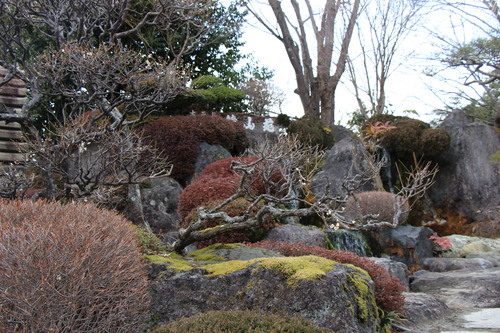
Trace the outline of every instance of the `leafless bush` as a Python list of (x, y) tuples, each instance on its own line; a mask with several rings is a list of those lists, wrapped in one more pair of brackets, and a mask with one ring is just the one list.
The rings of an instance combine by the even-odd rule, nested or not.
[(143, 326), (149, 303), (147, 279), (144, 265), (140, 258), (135, 231), (132, 225), (122, 217), (109, 211), (98, 209), (91, 205), (75, 204), (62, 205), (54, 203), (8, 200), (2, 200), (0, 215), (0, 307), (0, 331), (5, 332), (134, 332), (140, 332)]
[(143, 143), (140, 134), (123, 127), (109, 131), (105, 122), (92, 122), (89, 116), (74, 119), (66, 125), (57, 125), (53, 133), (48, 134), (45, 138), (37, 133), (27, 136), (27, 144), (22, 148), (30, 156), (27, 163), (32, 165), (42, 173), (45, 179), (46, 196), (51, 197), (81, 198), (93, 196), (105, 197), (109, 190), (123, 185), (137, 184), (148, 178), (168, 175), (170, 171), (170, 166), (166, 159), (160, 157), (156, 150)]
[(28, 176), (23, 167), (18, 165), (12, 164), (8, 164), (10, 165), (0, 166), (0, 197), (10, 199), (21, 198), (22, 200), (25, 196), (27, 191), (32, 187), (33, 183), (34, 175)]

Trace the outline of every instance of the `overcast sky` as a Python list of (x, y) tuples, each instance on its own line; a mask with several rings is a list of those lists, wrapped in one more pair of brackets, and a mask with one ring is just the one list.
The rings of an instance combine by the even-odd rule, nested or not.
[[(415, 51), (414, 57), (400, 65), (389, 78), (387, 85), (387, 101), (390, 105), (389, 109), (394, 111), (401, 116), (403, 110), (416, 110), (419, 114), (419, 118), (428, 122), (435, 118), (432, 110), (443, 107), (442, 101), (429, 90), (428, 85), (438, 89), (446, 89), (446, 85), (441, 81), (429, 77), (423, 74), (426, 67), (434, 65), (429, 59), (438, 50), (435, 45), (436, 41), (430, 35), (429, 30), (444, 29), (449, 25), (449, 19), (442, 13), (433, 13), (424, 18), (423, 27), (408, 37), (402, 49)], [(262, 65), (267, 66), (275, 72), (274, 83), (286, 93), (287, 99), (282, 108), (283, 112), (292, 116), (303, 116), (303, 110), (298, 96), (293, 92), (296, 87), (295, 75), (282, 44), (274, 37), (267, 32), (263, 31), (262, 27), (249, 15), (250, 24), (246, 25), (243, 38), (246, 44), (242, 52), (253, 54), (254, 58)], [(339, 85), (336, 94), (336, 102), (335, 121), (344, 124), (351, 118), (351, 113), (356, 110), (357, 105), (348, 82), (347, 71), (343, 77), (344, 84)], [(325, 0), (312, 0), (323, 6)], [(351, 51), (355, 50), (355, 46), (351, 46)], [(272, 21), (272, 13), (268, 12)]]

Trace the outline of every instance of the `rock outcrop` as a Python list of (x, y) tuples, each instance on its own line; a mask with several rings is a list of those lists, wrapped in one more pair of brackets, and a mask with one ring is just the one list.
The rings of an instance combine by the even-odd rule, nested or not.
[(151, 181), (143, 186), (135, 185), (129, 186), (128, 197), (129, 204), (126, 209), (125, 214), (130, 220), (137, 224), (141, 225), (146, 221), (155, 233), (165, 233), (171, 231), (177, 231), (180, 225), (180, 219), (177, 210), (178, 199), (182, 189), (181, 185), (173, 178), (165, 177), (151, 179)]
[[(438, 126), (447, 131), (451, 138), (451, 142), (449, 150), (439, 156), (438, 161), (440, 169), (435, 180), (435, 184), (429, 189), (428, 195), (436, 207), (456, 210), (472, 220), (484, 221), (499, 218), (500, 196), (500, 163), (493, 163), (490, 158), (500, 148), (500, 137), (493, 127), (480, 123), (474, 123), (469, 121), (463, 112), (459, 111), (452, 113)], [(492, 212), (493, 216), (489, 216), (488, 212)]]
[(329, 260), (313, 256), (303, 257), (283, 257), (228, 261), (191, 268), (185, 263), (165, 264), (159, 273), (157, 263), (152, 284), (152, 312), (159, 323), (169, 322), (181, 317), (213, 310), (250, 310), (262, 313), (270, 313), (303, 317), (313, 321), (316, 325), (340, 332), (347, 328), (353, 332), (373, 332), (379, 330), (380, 320), (375, 302), (374, 285), (366, 272), (349, 265), (339, 264)]
[(433, 231), (426, 227), (399, 226), (393, 229), (388, 228), (375, 232), (370, 232), (371, 240), (370, 245), (373, 252), (388, 256), (393, 260), (405, 263), (411, 273), (418, 270), (424, 259), (432, 257), (432, 243), (429, 237), (433, 235)]
[(362, 142), (346, 129), (335, 127), (333, 130), (335, 137), (335, 144), (327, 153), (324, 164), (324, 168), (315, 176), (311, 184), (311, 188), (315, 197), (321, 197), (325, 192), (326, 187), (332, 197), (339, 196), (344, 197), (347, 193), (343, 187), (344, 183), (349, 180), (351, 185), (356, 185), (356, 193), (360, 192), (371, 191), (382, 189), (382, 185), (379, 174), (374, 173), (375, 168), (369, 153), (364, 146)]
[(425, 271), (426, 270), (433, 272), (446, 272), (450, 271), (466, 269), (473, 270), (479, 270), (486, 269), (494, 267), (492, 263), (486, 259), (480, 258), (428, 258), (424, 260), (422, 267)]

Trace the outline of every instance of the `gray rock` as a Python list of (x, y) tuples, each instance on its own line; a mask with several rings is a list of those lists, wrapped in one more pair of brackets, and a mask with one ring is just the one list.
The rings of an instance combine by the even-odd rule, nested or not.
[(492, 268), (493, 264), (489, 261), (484, 259), (478, 258), (472, 258), (468, 259), (464, 258), (428, 258), (424, 260), (422, 267), (425, 271), (426, 270), (433, 272), (444, 272), (465, 269), (474, 270), (478, 270)]
[(425, 227), (399, 226), (393, 229), (387, 228), (377, 232), (371, 232), (370, 235), (372, 240), (371, 245), (372, 251), (377, 252), (377, 250), (383, 254), (388, 256), (393, 260), (403, 262), (408, 268), (411, 273), (418, 270), (424, 259), (432, 257), (432, 241), (428, 239), (433, 233), (432, 229)]
[(467, 255), (466, 258), (481, 258), (491, 262), (494, 267), (499, 267), (500, 265), (500, 252), (496, 252), (476, 253), (472, 253)]
[(405, 287), (406, 291), (409, 291), (409, 272), (407, 266), (403, 263), (385, 258), (368, 257), (366, 258), (372, 261), (386, 269), (390, 275), (396, 277), (401, 283)]
[[(287, 282), (287, 277), (278, 271), (254, 265), (224, 275), (206, 276), (206, 270), (199, 268), (172, 275), (162, 274), (151, 283), (152, 301), (151, 311), (158, 320), (159, 324), (175, 320), (182, 317), (213, 310), (248, 310), (260, 312), (304, 317), (323, 327), (340, 332), (347, 328), (354, 332), (376, 332), (379, 322), (375, 301), (373, 281), (360, 275), (358, 270), (347, 265), (337, 264), (322, 279), (303, 280), (291, 287)], [(367, 287), (364, 294), (355, 286), (361, 284)]]
[(490, 163), (490, 159), (500, 146), (500, 137), (493, 127), (480, 123), (471, 123), (463, 112), (458, 111), (450, 114), (439, 126), (447, 131), (451, 138), (450, 149), (439, 157), (440, 170), (435, 180), (435, 184), (428, 190), (428, 195), (437, 207), (453, 207), (471, 219), (476, 220), (481, 218), (479, 211), (489, 207), (497, 207), (500, 203), (500, 163)]
[(142, 224), (144, 220), (148, 222), (152, 229), (156, 233), (162, 233), (179, 230), (180, 220), (177, 210), (179, 196), (182, 191), (181, 185), (174, 179), (167, 177), (151, 179), (150, 186), (144, 187), (136, 186), (129, 186), (128, 198), (129, 204), (124, 213), (130, 220), (137, 224)]
[(289, 243), (298, 243), (310, 246), (326, 247), (326, 236), (324, 232), (317, 228), (305, 226), (297, 224), (287, 224), (277, 227), (273, 228), (263, 240), (267, 241)]
[(422, 271), (417, 274), (413, 275), (413, 279), (410, 284), (411, 291), (431, 294), (445, 303), (451, 308), (483, 308), (500, 307), (500, 268), (496, 267), (494, 268), (479, 270), (463, 270), (447, 272), (434, 272)]
[(450, 311), (447, 305), (441, 301), (430, 295), (423, 293), (414, 293), (404, 292), (403, 294), (405, 298), (405, 304), (403, 308), (404, 318), (412, 324), (420, 324), (429, 321), (441, 318)]
[(328, 184), (329, 194), (334, 197), (339, 196), (343, 197), (347, 194), (342, 185), (348, 178), (352, 179), (356, 176), (366, 179), (356, 190), (356, 192), (375, 191), (383, 188), (379, 175), (374, 173), (374, 165), (369, 153), (359, 139), (344, 132), (340, 131), (339, 136), (340, 140), (335, 142), (334, 146), (327, 153), (324, 164), (324, 168), (314, 178), (311, 184), (312, 192), (316, 197), (320, 197), (324, 194)]
[(211, 145), (204, 142), (200, 144), (198, 153), (195, 164), (193, 177), (196, 177), (196, 175), (200, 175), (204, 168), (208, 165), (219, 160), (231, 157), (230, 152), (220, 145)]

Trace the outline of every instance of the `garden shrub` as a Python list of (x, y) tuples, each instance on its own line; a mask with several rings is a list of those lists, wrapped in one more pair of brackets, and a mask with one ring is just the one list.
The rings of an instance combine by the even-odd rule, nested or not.
[(399, 223), (403, 223), (407, 220), (409, 213), (409, 203), (402, 197), (392, 193), (383, 191), (367, 191), (366, 192), (362, 192), (349, 197), (346, 203), (346, 215), (352, 219), (358, 219), (369, 214), (375, 214), (379, 217), (373, 217), (374, 220), (392, 222), (396, 211), (397, 205), (400, 205), (401, 213), (398, 219)]
[(175, 116), (173, 117), (162, 117), (148, 123), (142, 128), (146, 142), (153, 145), (167, 157), (174, 166), (172, 172), (171, 176), (180, 182), (184, 184), (194, 172), (194, 167), (200, 144), (204, 142), (213, 145), (220, 145), (227, 149), (233, 155), (238, 155), (244, 152), (248, 145), (248, 140), (242, 124), (226, 119), (221, 116)]
[(432, 159), (447, 150), (450, 144), (450, 137), (445, 130), (431, 128), (429, 124), (419, 120), (406, 117), (402, 117), (389, 115), (378, 115), (369, 119), (366, 123), (374, 124), (379, 121), (383, 123), (389, 121), (391, 126), (397, 127), (382, 134), (379, 142), (381, 146), (386, 148), (396, 160), (400, 160), (407, 166), (412, 165), (414, 159), (414, 155), (419, 159), (423, 157), (427, 159)]
[(0, 213), (0, 285), (2, 289), (0, 296), (0, 331), (5, 332), (140, 332), (143, 328), (149, 306), (148, 285), (145, 267), (140, 257), (136, 232), (132, 224), (116, 213), (99, 209), (92, 205), (71, 203), (64, 205), (39, 201), (2, 201)]
[(291, 332), (296, 333), (326, 333), (330, 330), (318, 327), (308, 320), (300, 317), (291, 317), (247, 311), (210, 311), (205, 313), (199, 314), (186, 318), (182, 318), (164, 325), (156, 329), (153, 333), (183, 333), (188, 332), (211, 333), (249, 332), (256, 333), (287, 333)]
[(248, 243), (244, 245), (253, 247), (270, 249), (285, 256), (295, 256), (314, 255), (342, 263), (347, 264), (352, 264), (365, 270), (370, 276), (374, 282), (375, 286), (376, 299), (377, 305), (387, 313), (394, 311), (401, 312), (404, 304), (404, 297), (402, 293), (404, 288), (396, 277), (391, 276), (387, 270), (366, 258), (362, 258), (351, 252), (335, 250), (329, 250), (324, 248), (300, 244), (282, 243), (278, 243), (266, 241), (255, 243)]
[(228, 198), (236, 192), (238, 185), (237, 179), (229, 178), (219, 178), (199, 177), (197, 180), (190, 184), (184, 189), (179, 197), (178, 207), (178, 211), (181, 221), (181, 225), (184, 229), (190, 223), (186, 219), (190, 212), (198, 207), (205, 206), (210, 202), (217, 200), (223, 200)]
[(334, 142), (333, 135), (330, 129), (325, 127), (324, 126), (320, 119), (311, 115), (306, 115), (301, 118), (297, 120), (291, 122), (287, 130), (289, 134), (296, 135), (301, 142), (308, 145), (313, 146), (318, 146), (322, 149), (328, 149), (332, 147)]

